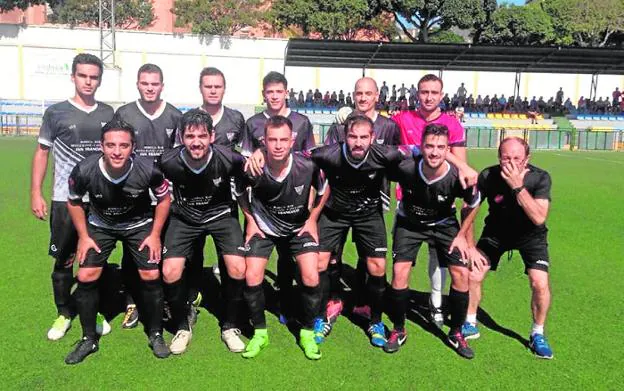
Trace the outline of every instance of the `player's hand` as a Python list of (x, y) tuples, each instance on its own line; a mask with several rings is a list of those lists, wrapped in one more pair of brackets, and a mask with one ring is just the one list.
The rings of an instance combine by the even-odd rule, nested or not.
[(245, 238), (245, 244), (247, 245), (251, 239), (252, 238), (257, 235), (261, 238), (265, 238), (266, 237), (264, 233), (258, 226), (255, 222), (255, 221), (250, 222), (248, 221)]
[(304, 225), (297, 235), (300, 238), (303, 234), (308, 233), (318, 245), (319, 241), (318, 236), (318, 227), (317, 222), (311, 219), (307, 219)]
[(41, 220), (45, 220), (47, 216), (47, 205), (45, 199), (40, 195), (31, 195), (31, 210), (34, 216)]
[(153, 234), (149, 234), (143, 241), (139, 247), (138, 251), (142, 251), (146, 246), (149, 250), (149, 256), (148, 263), (154, 263), (158, 264), (161, 259), (161, 250), (162, 252), (160, 236)]
[(478, 180), (478, 172), (466, 164), (463, 164), (462, 167), (458, 167), (460, 184), (464, 190), (468, 188), (476, 185)]
[(89, 250), (93, 250), (97, 252), (97, 253), (101, 253), (101, 251), (97, 244), (89, 235), (83, 238), (79, 238), (78, 242), (77, 247), (75, 258), (81, 266), (85, 260)]
[(265, 164), (264, 154), (261, 149), (257, 149), (246, 161), (244, 169), (252, 174), (253, 176), (257, 176), (261, 175)]
[(469, 250), (469, 257), (471, 264), (473, 268), (480, 272), (486, 269), (489, 263), (486, 257), (475, 247), (471, 247)]
[(456, 250), (460, 252), (461, 259), (463, 263), (469, 263), (469, 247), (464, 235), (457, 235), (454, 239), (450, 245), (448, 253), (450, 254)]
[(501, 176), (509, 186), (513, 189), (523, 186), (524, 182), (524, 178), (527, 172), (529, 171), (528, 168), (522, 168), (514, 162), (510, 161), (502, 164), (501, 169)]

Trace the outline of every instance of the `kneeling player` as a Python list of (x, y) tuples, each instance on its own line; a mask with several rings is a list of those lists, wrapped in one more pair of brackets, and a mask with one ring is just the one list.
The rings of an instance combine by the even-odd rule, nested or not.
[(452, 280), (449, 296), (450, 315), (450, 331), (447, 337), (450, 343), (463, 358), (473, 358), (474, 354), (462, 336), (461, 329), (468, 305), (469, 269), (461, 258), (467, 258), (468, 248), (465, 236), (466, 227), (460, 228), (456, 218), (454, 204), (456, 198), (461, 197), (467, 205), (466, 211), (476, 207), (481, 199), (479, 193), (473, 186), (464, 190), (460, 183), (458, 169), (445, 160), (448, 149), (448, 130), (446, 126), (431, 124), (425, 128), (422, 141), (422, 156), (402, 162), (397, 170), (389, 173), (389, 178), (399, 182), (403, 190), (403, 199), (397, 211), (393, 233), (393, 256), (394, 260), (392, 284), (390, 292), (390, 302), (389, 315), (394, 327), (383, 350), (389, 353), (396, 352), (406, 340), (407, 336), (404, 325), (409, 296), (409, 275), (412, 266), (415, 262), (418, 251), (424, 241), (434, 246), (441, 266), (448, 267)]
[[(144, 321), (153, 353), (160, 358), (166, 358), (170, 352), (163, 339), (161, 321), (163, 309), (163, 295), (158, 268), (161, 257), (161, 231), (169, 213), (170, 200), (168, 185), (153, 159), (145, 157), (131, 157), (135, 143), (135, 132), (132, 126), (118, 119), (114, 119), (102, 128), (101, 142), (102, 154), (95, 154), (78, 163), (70, 175), (68, 209), (78, 234), (79, 239), (76, 254), (80, 267), (77, 275), (78, 285), (75, 292), (76, 304), (83, 331), (83, 338), (65, 360), (66, 364), (76, 364), (82, 361), (90, 354), (98, 350), (98, 339), (96, 333), (96, 316), (99, 299), (97, 286), (102, 270), (117, 241), (127, 245), (139, 270)], [(88, 193), (90, 197), (90, 206), (87, 217), (82, 204), (82, 197)], [(150, 189), (155, 194), (158, 203), (154, 211), (151, 206)]]
[[(268, 259), (274, 247), (287, 252), (296, 259), (301, 275), (302, 316), (299, 343), (307, 358), (316, 360), (321, 358), (321, 353), (315, 341), (313, 332), (314, 318), (319, 311), (320, 297), (318, 267), (318, 241), (317, 220), (324, 203), (324, 184), (320, 171), (313, 162), (298, 154), (290, 153), (293, 144), (292, 123), (287, 117), (273, 116), (265, 124), (265, 142), (267, 153), (267, 163), (260, 176), (248, 179), (243, 183), (239, 183), (237, 195), (247, 221), (246, 234), (247, 251), (246, 258), (246, 285), (244, 295), (249, 307), (250, 315), (255, 331), (243, 354), (247, 358), (256, 357), (269, 342), (265, 316), (265, 299), (262, 284)], [(316, 190), (317, 194), (313, 210), (308, 209), (310, 194), (313, 186)]]
[(212, 120), (209, 114), (199, 109), (193, 109), (183, 115), (180, 125), (180, 137), (183, 145), (164, 153), (161, 159), (161, 168), (166, 177), (173, 182), (174, 203), (166, 232), (163, 267), (163, 276), (165, 284), (165, 294), (171, 310), (172, 319), (177, 330), (170, 347), (172, 353), (179, 354), (185, 352), (192, 335), (187, 315), (189, 311), (185, 282), (182, 276), (186, 260), (191, 255), (193, 244), (201, 237), (212, 234), (218, 253), (223, 255), (229, 279), (227, 285), (225, 297), (226, 302), (222, 333), (222, 338), (231, 352), (242, 352), (245, 346), (239, 337), (241, 333), (235, 326), (239, 308), (242, 303), (245, 272), (245, 261), (243, 255), (243, 238), (238, 219), (231, 215), (231, 196), (230, 177), (243, 175), (244, 158), (229, 148), (212, 144), (214, 137)]

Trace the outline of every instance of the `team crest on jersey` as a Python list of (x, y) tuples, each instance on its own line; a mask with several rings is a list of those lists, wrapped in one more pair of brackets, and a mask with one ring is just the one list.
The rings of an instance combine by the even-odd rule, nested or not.
[(165, 130), (168, 137), (170, 137), (172, 134), (174, 130), (175, 129), (170, 128), (166, 128)]
[(233, 140), (235, 136), (235, 132), (228, 132), (227, 131), (226, 136), (228, 140), (228, 141), (232, 141)]
[(301, 195), (304, 187), (304, 185), (299, 185), (301, 186), (297, 186), (294, 188), (297, 194), (300, 195)]
[(107, 122), (101, 122), (101, 123), (102, 128), (105, 124), (106, 125)]
[(442, 202), (446, 201), (447, 197), (443, 195), (440, 195), (440, 193), (437, 197), (438, 202)]
[(219, 186), (220, 183), (221, 185), (222, 179), (223, 178), (219, 177), (215, 179), (213, 179), (213, 183), (215, 186)]
[(382, 144), (383, 144), (385, 139), (376, 139), (376, 143), (381, 145)]
[(298, 133), (298, 132), (293, 131), (292, 134), (292, 138), (295, 139), (297, 137)]
[(371, 179), (374, 179), (376, 175), (376, 174), (374, 171), (373, 173), (371, 173), (367, 176)]
[(502, 202), (504, 197), (502, 197), (504, 196), (499, 194), (495, 196), (494, 200), (496, 203), (500, 203)]

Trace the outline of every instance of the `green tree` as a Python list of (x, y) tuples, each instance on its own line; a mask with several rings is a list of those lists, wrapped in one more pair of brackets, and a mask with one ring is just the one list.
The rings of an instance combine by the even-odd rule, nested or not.
[(247, 26), (255, 26), (264, 20), (264, 12), (260, 9), (263, 3), (263, 0), (176, 0), (173, 11), (176, 16), (176, 26), (181, 27), (185, 27), (190, 26), (192, 32), (197, 34), (208, 35), (232, 35)]
[(15, 8), (24, 10), (32, 5), (39, 5), (48, 3), (52, 7), (62, 0), (52, 0), (48, 1), (44, 0), (0, 0), (0, 12), (9, 11)]
[(270, 15), (273, 26), (278, 30), (288, 29), (294, 26), (300, 28), (304, 35), (315, 33), (319, 34), (326, 39), (354, 39), (359, 33), (368, 32), (373, 36), (391, 38), (397, 33), (391, 19), (377, 8), (375, 3), (368, 0), (342, 0), (328, 1), (306, 0), (278, 0), (273, 3)]
[[(63, 23), (72, 26), (83, 24), (95, 26), (99, 24), (99, 0), (66, 0), (52, 8), (53, 12), (49, 19), (53, 23)], [(115, 21), (116, 27), (123, 28), (137, 27), (142, 28), (149, 26), (154, 20), (154, 16), (152, 3), (148, 1), (134, 0), (117, 0), (115, 3)]]
[(393, 13), (396, 21), (406, 36), (413, 42), (430, 42), (432, 38), (453, 27), (464, 29), (471, 29), (478, 28), (479, 32), (482, 30), (495, 6), (493, 0), (370, 0), (376, 3), (379, 8)]
[(551, 17), (543, 10), (539, 4), (532, 3), (526, 6), (503, 6), (497, 9), (492, 15), (490, 24), (485, 28), (480, 37), (479, 43), (499, 45), (545, 45), (554, 43), (556, 39)]
[(544, 0), (539, 3), (544, 11), (552, 17), (552, 22), (558, 38), (556, 43), (563, 44), (569, 44), (586, 47), (588, 46), (601, 47), (605, 46), (609, 43), (612, 36), (624, 33), (624, 1), (620, 0)]
[(433, 35), (430, 39), (430, 43), (446, 43), (459, 44), (466, 43), (466, 40), (461, 35), (449, 30), (445, 30)]

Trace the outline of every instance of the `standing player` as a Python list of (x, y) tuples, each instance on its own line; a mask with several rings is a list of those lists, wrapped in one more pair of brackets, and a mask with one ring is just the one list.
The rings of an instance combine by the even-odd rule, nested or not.
[(163, 277), (165, 284), (165, 295), (171, 309), (172, 319), (177, 331), (170, 346), (172, 354), (180, 354), (185, 351), (192, 335), (188, 319), (187, 296), (185, 282), (182, 276), (186, 261), (192, 255), (192, 248), (197, 239), (212, 235), (218, 251), (223, 257), (229, 278), (225, 292), (225, 318), (222, 329), (222, 339), (232, 352), (241, 352), (246, 347), (239, 337), (241, 333), (235, 326), (242, 300), (245, 281), (245, 261), (243, 255), (243, 237), (237, 216), (232, 215), (231, 178), (243, 174), (244, 158), (228, 147), (213, 144), (214, 134), (210, 115), (199, 109), (193, 109), (183, 115), (179, 130), (183, 145), (163, 154), (161, 161), (161, 168), (166, 177), (173, 182), (174, 204), (166, 232), (163, 268)]
[[(482, 254), (477, 254), (476, 261), (480, 260), (484, 257), (488, 265), (481, 270), (474, 271), (471, 276), (470, 303), (465, 324), (462, 329), (466, 339), (479, 337), (476, 315), (481, 298), (481, 286), (488, 269), (496, 270), (501, 256), (504, 252), (515, 249), (519, 250), (525, 265), (525, 272), (528, 276), (532, 293), (531, 306), (533, 318), (533, 323), (529, 339), (531, 349), (537, 357), (549, 359), (553, 357), (553, 353), (544, 334), (544, 328), (551, 300), (548, 271), (550, 264), (548, 250), (546, 221), (550, 205), (551, 178), (547, 172), (529, 163), (530, 153), (529, 145), (522, 138), (510, 137), (503, 140), (499, 146), (499, 165), (488, 167), (480, 173), (478, 184), (479, 188), (488, 202), (489, 208), (482, 234), (477, 244), (477, 248)], [(478, 210), (473, 210), (466, 222), (473, 222)], [(468, 240), (472, 240), (472, 235), (468, 235)]]
[[(301, 155), (291, 153), (294, 140), (291, 120), (282, 116), (273, 116), (266, 121), (264, 138), (267, 154), (267, 163), (260, 176), (252, 178), (239, 185), (238, 198), (246, 218), (246, 241), (248, 248), (246, 256), (246, 285), (244, 295), (248, 305), (252, 323), (255, 329), (254, 336), (249, 342), (242, 356), (253, 359), (269, 342), (264, 311), (265, 303), (263, 287), (264, 273), (268, 259), (274, 247), (281, 248), (281, 254), (285, 254), (296, 259), (301, 275), (301, 325), (299, 343), (308, 359), (316, 360), (321, 358), (321, 353), (314, 339), (313, 324), (319, 309), (320, 297), (318, 267), (318, 239), (317, 220), (325, 200), (323, 196), (325, 186), (320, 172), (315, 164)], [(313, 187), (316, 191), (316, 200), (310, 212), (309, 201)]]
[[(306, 116), (290, 110), (287, 106), (287, 91), (288, 83), (284, 75), (277, 72), (270, 72), (263, 78), (263, 96), (266, 103), (266, 111), (257, 114), (249, 118), (246, 123), (245, 131), (242, 138), (242, 154), (247, 157), (264, 144), (265, 126), (269, 118), (276, 115), (284, 116), (290, 120), (292, 124), (293, 151), (307, 151), (315, 146), (315, 142), (312, 124)], [(286, 253), (280, 254), (279, 250), (283, 247), (279, 247), (277, 268), (278, 272), (278, 285), (280, 289), (279, 295), (281, 306), (280, 322), (285, 323), (290, 309), (287, 304), (292, 297), (292, 283), (295, 272), (294, 264), (291, 259)]]
[[(418, 97), (420, 104), (415, 111), (402, 111), (391, 118), (400, 126), (402, 144), (420, 146), (424, 129), (429, 124), (445, 125), (449, 132), (448, 141), (451, 156), (462, 162), (466, 162), (465, 133), (463, 128), (457, 119), (442, 112), (439, 106), (443, 96), (443, 81), (432, 73), (422, 77), (418, 83)], [(442, 291), (445, 285), (446, 273), (445, 268), (440, 268), (437, 257), (437, 253), (434, 248), (429, 247), (429, 265), (428, 270), (431, 283), (430, 310), (432, 320), (438, 327), (442, 327), (444, 320), (441, 308), (442, 302)], [(476, 184), (477, 173), (471, 170), (469, 185)], [(401, 190), (397, 188), (397, 199), (401, 200)], [(460, 177), (463, 184), (465, 179)]]
[(466, 227), (459, 227), (454, 206), (455, 198), (462, 198), (466, 205), (465, 211), (478, 206), (480, 199), (479, 192), (473, 187), (463, 189), (459, 179), (459, 172), (457, 168), (446, 161), (448, 146), (448, 128), (443, 125), (430, 124), (425, 127), (421, 146), (422, 156), (403, 161), (395, 171), (389, 172), (389, 178), (402, 184), (403, 198), (396, 212), (393, 234), (393, 277), (389, 295), (390, 303), (388, 312), (394, 327), (383, 350), (389, 353), (396, 352), (406, 340), (405, 319), (409, 297), (409, 277), (412, 266), (415, 262), (419, 249), (423, 242), (429, 243), (435, 250), (442, 266), (449, 268), (452, 280), (449, 296), (450, 323), (449, 341), (461, 356), (469, 359), (475, 356), (460, 332), (468, 304), (469, 271), (462, 258), (467, 259), (468, 250), (465, 238)]
[[(77, 276), (78, 284), (75, 292), (76, 304), (83, 332), (83, 338), (65, 360), (66, 364), (77, 364), (98, 350), (98, 340), (95, 329), (97, 309), (100, 295), (97, 288), (102, 269), (118, 241), (125, 242), (138, 268), (141, 281), (140, 290), (144, 311), (143, 318), (150, 345), (156, 357), (165, 358), (171, 354), (162, 337), (163, 292), (158, 269), (161, 257), (161, 232), (168, 215), (170, 203), (168, 183), (151, 157), (131, 157), (136, 140), (133, 127), (116, 118), (102, 127), (101, 140), (102, 153), (90, 156), (76, 165), (69, 178), (69, 193), (67, 206), (78, 235), (76, 258), (80, 264)], [(88, 192), (91, 204), (86, 214), (82, 199)], [(150, 189), (158, 200), (157, 206), (152, 209)]]
[[(113, 110), (110, 106), (95, 100), (95, 94), (102, 80), (103, 66), (101, 60), (93, 55), (84, 53), (73, 58), (71, 79), (75, 89), (74, 97), (51, 106), (45, 111), (32, 166), (31, 189), (31, 208), (34, 215), (43, 221), (48, 215), (48, 208), (42, 194), (42, 186), (47, 170), (47, 164), (50, 150), (54, 150), (54, 183), (50, 215), (50, 238), (49, 253), (55, 260), (52, 276), (53, 293), (58, 315), (47, 335), (49, 340), (57, 340), (63, 337), (70, 326), (74, 312), (71, 301), (71, 288), (73, 284), (72, 264), (77, 242), (77, 236), (66, 207), (68, 191), (67, 180), (74, 166), (84, 158), (99, 151), (99, 142), (102, 125), (110, 121), (113, 115)], [(98, 315), (98, 322), (109, 332), (111, 327)]]
[[(163, 73), (160, 67), (154, 64), (147, 63), (141, 66), (137, 73), (137, 88), (140, 96), (138, 100), (119, 107), (115, 115), (123, 121), (131, 125), (135, 130), (136, 143), (135, 152), (137, 156), (159, 157), (163, 152), (172, 148), (175, 131), (182, 112), (161, 98), (161, 94), (164, 88), (164, 80)], [(132, 297), (138, 282), (136, 268), (132, 259), (130, 249), (124, 247), (123, 251), (122, 266), (124, 283), (126, 291), (126, 311), (122, 323), (122, 328), (134, 328), (138, 323), (139, 318), (136, 306)]]

